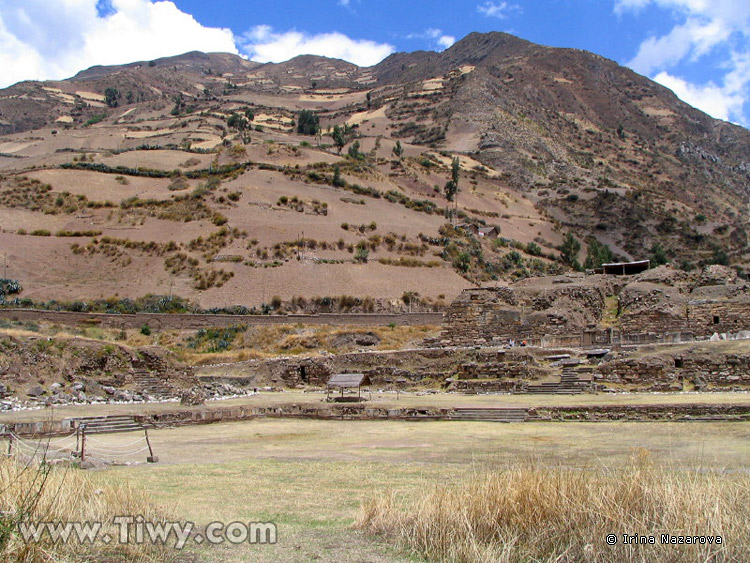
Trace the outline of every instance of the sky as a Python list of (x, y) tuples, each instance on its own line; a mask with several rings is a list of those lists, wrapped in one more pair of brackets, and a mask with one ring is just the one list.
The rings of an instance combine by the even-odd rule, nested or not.
[(65, 79), (90, 66), (119, 64), (180, 54), (189, 51), (232, 52), (259, 62), (280, 62), (301, 54), (315, 54), (347, 60), (361, 66), (372, 66), (393, 52), (421, 50), (442, 51), (470, 32), (504, 31), (543, 45), (584, 49), (616, 61), (668, 87), (683, 100), (717, 118), (750, 127), (750, 0), (304, 0), (212, 0), (0, 0), (0, 88), (24, 80)]

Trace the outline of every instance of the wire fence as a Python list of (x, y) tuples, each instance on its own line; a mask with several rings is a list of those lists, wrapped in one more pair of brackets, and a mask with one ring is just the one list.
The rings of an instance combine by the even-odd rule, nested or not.
[(145, 429), (142, 437), (123, 444), (113, 440), (86, 434), (85, 427), (81, 427), (69, 435), (55, 439), (38, 439), (19, 436), (10, 430), (5, 436), (8, 441), (7, 449), (5, 454), (10, 457), (15, 457), (25, 462), (33, 461), (48, 462), (55, 460), (63, 460), (96, 461), (106, 463), (119, 463), (142, 460), (144, 453), (148, 452), (147, 461), (155, 461), (148, 433)]

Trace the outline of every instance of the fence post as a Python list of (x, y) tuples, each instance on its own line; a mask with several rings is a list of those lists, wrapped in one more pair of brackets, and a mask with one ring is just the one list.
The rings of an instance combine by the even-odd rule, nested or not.
[(8, 433), (8, 444), (7, 457), (11, 457), (12, 456), (13, 444), (13, 435), (12, 433)]
[(81, 433), (81, 446), (80, 450), (81, 456), (81, 462), (85, 462), (85, 453), (86, 431), (86, 424), (84, 424), (80, 427)]
[(147, 458), (147, 462), (150, 463), (155, 463), (159, 461), (158, 457), (154, 455), (153, 451), (148, 434), (148, 429), (144, 428), (145, 437), (147, 445), (149, 450), (149, 454), (150, 454)]

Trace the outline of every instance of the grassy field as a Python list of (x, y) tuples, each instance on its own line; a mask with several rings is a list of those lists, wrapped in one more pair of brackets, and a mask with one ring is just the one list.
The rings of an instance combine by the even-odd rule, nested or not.
[[(712, 469), (725, 472), (729, 478), (750, 468), (750, 426), (736, 423), (658, 423), (502, 424), (463, 422), (346, 422), (302, 420), (259, 420), (250, 422), (156, 430), (151, 433), (160, 464), (117, 467), (92, 474), (93, 478), (107, 484), (128, 482), (145, 492), (157, 507), (203, 526), (214, 520), (275, 521), (279, 528), (279, 543), (274, 546), (232, 546), (191, 548), (205, 561), (229, 562), (316, 561), (416, 561), (383, 540), (351, 528), (366, 500), (392, 493), (408, 500), (437, 485), (455, 483), (484, 470), (527, 465), (576, 470), (616, 469), (625, 466), (633, 455), (649, 452), (657, 464), (675, 472), (699, 473)], [(101, 437), (114, 447), (134, 439), (131, 433)]]

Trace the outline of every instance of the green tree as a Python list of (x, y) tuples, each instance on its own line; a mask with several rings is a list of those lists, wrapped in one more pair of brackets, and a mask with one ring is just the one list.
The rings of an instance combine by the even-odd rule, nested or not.
[(669, 258), (664, 248), (660, 243), (656, 242), (652, 246), (650, 251), (651, 253), (649, 257), (652, 266), (657, 266), (666, 264), (669, 262)]
[(355, 141), (348, 149), (348, 156), (356, 160), (360, 160), (364, 159), (364, 155), (360, 151), (360, 145), (359, 141)]
[(316, 135), (319, 129), (319, 118), (312, 110), (301, 110), (298, 115), (297, 124), (297, 133), (305, 135), (309, 135), (313, 136)]
[(181, 93), (176, 95), (173, 99), (175, 103), (175, 105), (171, 111), (171, 115), (176, 116), (180, 115), (184, 111), (185, 103)]
[(459, 181), (460, 163), (458, 158), (454, 157), (452, 162), (451, 179), (446, 184), (444, 190), (447, 201), (452, 202), (456, 198), (459, 190)]
[(336, 187), (344, 187), (346, 183), (345, 182), (342, 178), (341, 175), (340, 168), (338, 164), (337, 163), (334, 167), (333, 185)]
[(729, 258), (727, 252), (723, 248), (719, 246), (715, 246), (713, 250), (712, 263), (722, 265), (729, 265)]
[(451, 178), (445, 185), (444, 190), (445, 195), (448, 202), (454, 202), (454, 208), (451, 214), (453, 220), (457, 212), (457, 196), (459, 189), (459, 181), (460, 163), (458, 158), (454, 157), (452, 161)]
[(586, 258), (584, 264), (584, 268), (589, 269), (593, 269), (601, 267), (604, 263), (610, 263), (614, 261), (614, 255), (608, 246), (599, 242), (596, 238), (590, 237), (587, 241), (588, 248)]
[(581, 247), (580, 242), (575, 238), (571, 232), (568, 232), (562, 244), (559, 249), (561, 253), (561, 260), (575, 270), (580, 270), (581, 268), (578, 257)]
[(396, 144), (392, 150), (393, 154), (400, 160), (398, 161), (402, 160), (403, 154), (403, 148), (400, 142), (400, 140), (397, 140)]
[(338, 150), (339, 155), (346, 143), (344, 132), (340, 126), (335, 125), (333, 129), (332, 136), (333, 141)]
[(239, 133), (243, 143), (247, 143), (250, 141), (250, 137), (247, 131), (250, 130), (251, 126), (250, 120), (244, 114), (238, 114), (233, 112), (229, 117), (226, 124), (231, 128), (235, 128)]
[(118, 90), (112, 87), (105, 88), (105, 101), (108, 107), (112, 108), (116, 108), (118, 105), (118, 101), (120, 97), (120, 94)]

